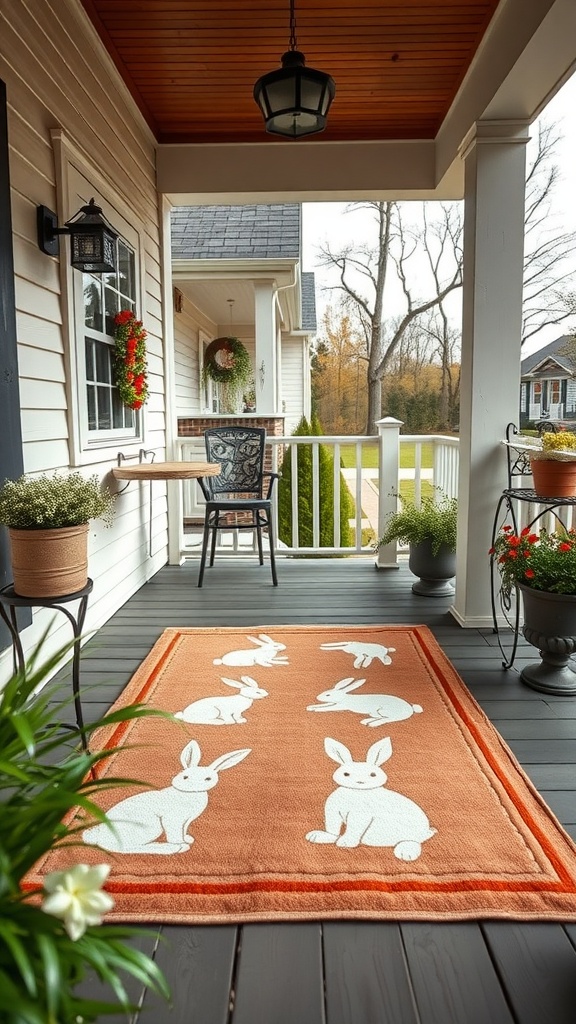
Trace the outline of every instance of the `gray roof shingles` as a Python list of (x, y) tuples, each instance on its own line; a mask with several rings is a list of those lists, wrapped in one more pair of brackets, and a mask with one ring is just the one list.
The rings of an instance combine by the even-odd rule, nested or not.
[(172, 212), (172, 259), (223, 259), (300, 258), (301, 204), (257, 205), (233, 206), (176, 207)]
[(562, 350), (572, 339), (572, 335), (568, 334), (563, 334), (561, 338), (556, 338), (556, 341), (552, 341), (547, 345), (523, 359), (521, 365), (521, 372), (523, 376), (541, 363), (545, 359), (551, 356), (562, 366), (569, 370), (571, 369), (571, 365), (570, 360)]

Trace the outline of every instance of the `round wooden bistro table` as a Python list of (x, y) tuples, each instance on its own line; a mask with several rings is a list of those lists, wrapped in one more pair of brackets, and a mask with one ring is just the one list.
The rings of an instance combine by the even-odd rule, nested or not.
[(149, 554), (152, 555), (152, 482), (156, 480), (164, 481), (194, 479), (220, 475), (221, 471), (221, 464), (202, 461), (146, 462), (141, 461), (131, 466), (122, 461), (110, 471), (115, 479), (129, 482), (134, 481), (149, 481), (150, 485), (149, 502)]
[(219, 463), (199, 462), (201, 461), (187, 462), (175, 461), (177, 462), (156, 462), (146, 463), (142, 462), (131, 466), (123, 464), (112, 468), (112, 473), (115, 478), (121, 480), (166, 480), (189, 479), (220, 475), (221, 467)]

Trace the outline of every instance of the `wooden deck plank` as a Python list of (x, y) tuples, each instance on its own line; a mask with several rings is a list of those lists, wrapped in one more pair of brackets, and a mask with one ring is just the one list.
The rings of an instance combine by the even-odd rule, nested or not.
[(523, 764), (524, 769), (541, 793), (557, 790), (575, 791), (576, 783), (576, 767), (572, 764)]
[(576, 823), (576, 792), (573, 790), (542, 790), (541, 793), (548, 805), (563, 825)]
[(351, 922), (328, 923), (323, 925), (327, 1024), (400, 1024), (420, 1024), (417, 1016), (399, 925), (390, 923)]
[(421, 1024), (500, 1024), (515, 1024), (502, 991), (480, 929), (476, 923), (449, 923), (435, 924), (418, 922), (400, 925)]
[(300, 1021), (309, 1024), (326, 1024), (324, 1004), (321, 940), (321, 925), (317, 923), (293, 924), (246, 924), (242, 930), (233, 1011), (230, 1024), (252, 1024), (268, 1022), (275, 1024), (295, 1024)]
[(168, 1017), (170, 1024), (228, 1024), (238, 932), (235, 926), (207, 926), (200, 927), (162, 926), (155, 959), (165, 976), (171, 991), (172, 1005), (169, 1014), (165, 1001), (147, 991), (143, 1003), (142, 1024), (148, 1021), (152, 1024)]
[(576, 1017), (576, 951), (561, 925), (550, 923), (526, 923), (486, 922), (481, 926), (505, 986), (513, 1010), (521, 1024), (574, 1024)]
[[(85, 998), (115, 1003), (116, 1001), (109, 986), (100, 981), (95, 974), (90, 974), (76, 989)], [(143, 953), (150, 957), (154, 957), (159, 935), (159, 929), (151, 926), (145, 934), (140, 934), (131, 939), (124, 940), (126, 945)], [(132, 1005), (139, 1006), (144, 998), (144, 987), (141, 982), (130, 975), (122, 974), (122, 982)], [(104, 1016), (101, 1020), (116, 1024), (126, 1024), (129, 1018), (123, 1013)], [(165, 1012), (168, 1007), (164, 1004)]]
[(509, 746), (520, 761), (532, 764), (541, 763), (549, 764), (576, 763), (576, 740), (553, 738), (551, 739), (511, 740)]
[(557, 713), (544, 701), (540, 700), (529, 701), (513, 700), (484, 700), (476, 695), (476, 699), (489, 718), (500, 728), (500, 724), (504, 721), (517, 721), (521, 719), (532, 719), (540, 722), (545, 719), (558, 719)]
[(530, 740), (534, 739), (545, 740), (576, 740), (576, 719), (538, 718), (535, 714), (533, 719), (523, 718), (517, 721), (498, 718), (494, 723), (500, 733), (506, 741), (519, 740)]

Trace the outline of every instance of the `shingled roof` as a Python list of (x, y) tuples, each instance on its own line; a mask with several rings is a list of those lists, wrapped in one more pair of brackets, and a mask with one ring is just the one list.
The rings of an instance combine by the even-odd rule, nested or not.
[(572, 335), (564, 335), (523, 359), (521, 363), (521, 371), (522, 377), (532, 371), (534, 367), (540, 364), (549, 357), (553, 358), (561, 367), (570, 372), (575, 372), (570, 360), (563, 351), (568, 343), (573, 340)]
[(300, 258), (301, 218), (301, 204), (263, 204), (262, 205), (230, 206), (177, 207), (172, 210), (172, 259), (225, 259)]

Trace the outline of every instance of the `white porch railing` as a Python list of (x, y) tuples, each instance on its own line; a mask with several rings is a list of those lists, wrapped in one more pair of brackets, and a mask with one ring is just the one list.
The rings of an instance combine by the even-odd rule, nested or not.
[[(457, 494), (458, 464), (458, 438), (433, 435), (399, 435), (399, 421), (387, 418), (379, 422), (379, 436), (267, 437), (273, 471), (282, 471), (282, 465), (290, 468), (291, 537), (287, 537), (285, 525), (278, 546), (278, 554), (341, 555), (372, 554), (375, 540), (382, 534), (385, 518), (399, 505), (394, 495), (402, 488), (419, 503), (423, 494), (437, 487), (451, 498)], [(197, 480), (182, 481), (178, 506), (171, 515), (171, 526), (180, 530), (179, 559), (189, 557), (199, 551), (204, 513), (203, 498)], [(311, 450), (312, 487), (311, 494), (311, 545), (303, 544), (299, 528), (298, 451), (305, 447)], [(321, 543), (321, 520), (322, 508), (320, 478), (321, 448), (332, 456), (333, 520), (331, 544)], [(249, 531), (223, 530), (218, 541), (221, 551), (237, 554), (254, 549), (254, 539)], [(176, 441), (175, 459), (184, 461), (205, 459), (204, 438), (189, 438)], [(344, 547), (341, 542), (341, 496), (343, 488), (347, 488), (355, 506), (354, 516), (349, 520), (350, 544)], [(379, 566), (397, 565), (397, 547), (395, 543), (379, 551), (376, 559)], [(278, 537), (278, 488), (275, 488), (275, 526)], [(400, 452), (413, 445), (414, 459), (408, 459)], [(340, 465), (344, 453), (346, 466)]]

